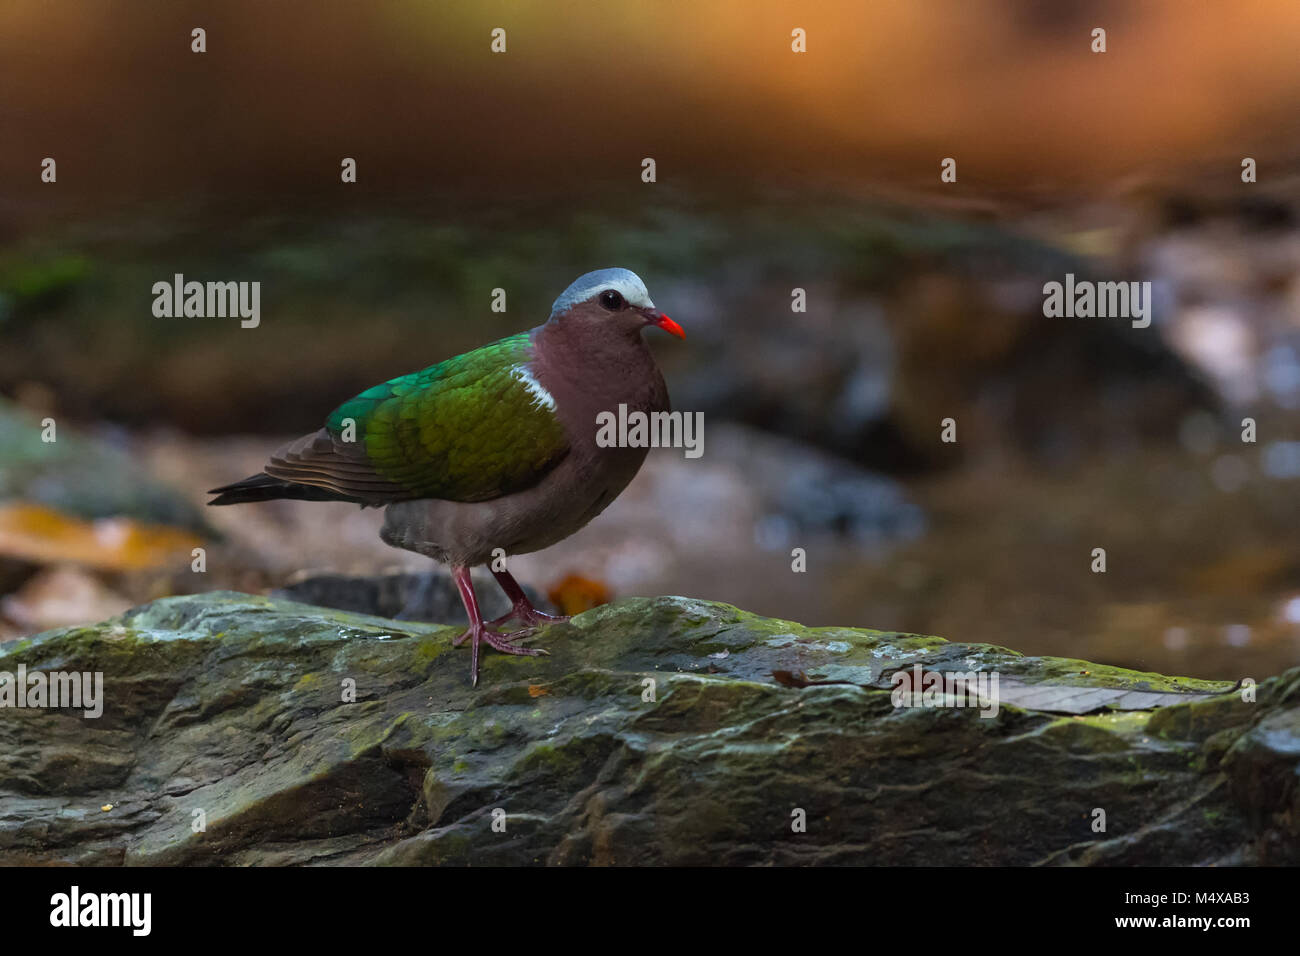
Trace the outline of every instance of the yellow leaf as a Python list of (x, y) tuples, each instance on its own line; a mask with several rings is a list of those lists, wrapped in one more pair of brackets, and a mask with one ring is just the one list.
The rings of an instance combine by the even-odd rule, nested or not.
[(188, 531), (162, 526), (144, 524), (125, 517), (86, 521), (44, 506), (20, 502), (0, 504), (0, 555), (37, 563), (69, 562), (109, 570), (130, 570), (160, 566), (189, 555), (203, 540)]

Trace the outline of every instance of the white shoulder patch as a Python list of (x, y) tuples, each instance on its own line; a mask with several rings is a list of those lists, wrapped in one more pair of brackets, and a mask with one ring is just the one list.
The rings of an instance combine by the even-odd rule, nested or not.
[(555, 401), (553, 397), (540, 383), (524, 365), (515, 365), (512, 370), (512, 375), (526, 387), (533, 397), (533, 404), (553, 411), (555, 407)]

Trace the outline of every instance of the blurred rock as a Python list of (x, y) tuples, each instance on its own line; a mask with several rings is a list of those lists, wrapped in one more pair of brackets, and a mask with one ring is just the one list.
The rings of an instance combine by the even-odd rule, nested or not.
[[(375, 576), (315, 574), (272, 592), (272, 596), (318, 606), (390, 618), (402, 615), (407, 620), (445, 624), (467, 624), (467, 618), (456, 585), (448, 572), (437, 570), (424, 574), (394, 574)], [(484, 619), (496, 618), (510, 610), (510, 603), (493, 577), (487, 572), (476, 569), (471, 575)], [(536, 608), (554, 614), (554, 608), (546, 598), (527, 585), (521, 585)]]
[(85, 624), (122, 613), (130, 605), (130, 601), (110, 589), (100, 578), (89, 572), (72, 566), (62, 566), (41, 571), (25, 583), (16, 593), (0, 598), (0, 614), (28, 633), (59, 627)]
[(213, 532), (200, 511), (188, 498), (158, 481), (126, 451), (106, 440), (81, 434), (68, 422), (56, 417), (55, 442), (42, 441), (42, 421), (0, 398), (0, 501), (13, 500), (44, 505), (70, 515), (91, 519), (125, 517), (209, 535)]
[[(1134, 330), (1127, 319), (1056, 319), (1043, 316), (1042, 284), (1071, 272), (1081, 278), (1142, 280), (1141, 273), (1121, 275), (1071, 253), (991, 225), (966, 225), (932, 217), (858, 213), (827, 214), (821, 230), (798, 236), (825, 255), (809, 273), (777, 266), (761, 273), (719, 270), (708, 302), (723, 313), (694, 330), (685, 311), (689, 348), (660, 351), (669, 368), (674, 405), (786, 435), (879, 470), (904, 473), (947, 465), (964, 456), (992, 458), (1011, 452), (1054, 464), (1143, 440), (1165, 440), (1189, 411), (1216, 408), (1215, 397), (1154, 329)], [(960, 424), (957, 443), (940, 442), (941, 421), (950, 417)], [(793, 287), (805, 289), (807, 312), (791, 312)]]
[(915, 539), (925, 530), (925, 516), (898, 482), (800, 442), (725, 423), (709, 429), (706, 451), (710, 466), (732, 468), (742, 479), (759, 512), (755, 537), (770, 548), (787, 548), (787, 542), (815, 535), (831, 535), (868, 550)]
[(1144, 272), (1165, 292), (1167, 304), (1161, 330), (1175, 351), (1210, 382), (1220, 399), (1234, 411), (1249, 408), (1300, 410), (1300, 237), (1296, 213), (1300, 200), (1294, 184), (1280, 186), (1274, 195), (1262, 191), (1249, 197), (1176, 193), (1150, 209), (1132, 225), (1120, 262)]

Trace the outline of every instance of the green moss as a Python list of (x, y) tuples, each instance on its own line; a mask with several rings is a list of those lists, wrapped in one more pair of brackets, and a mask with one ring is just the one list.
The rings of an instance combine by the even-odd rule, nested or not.
[(1022, 658), (1027, 663), (1032, 663), (1042, 681), (1061, 680), (1076, 685), (1115, 688), (1159, 692), (1175, 692), (1220, 694), (1231, 688), (1232, 682), (1210, 681), (1180, 677), (1172, 677), (1151, 672), (1141, 672), (1113, 666), (1066, 658), (1043, 657), (1039, 658)]
[(321, 675), (317, 673), (309, 672), (303, 674), (297, 681), (293, 688), (293, 692), (300, 692), (318, 688), (322, 680)]
[(1236, 695), (1225, 694), (1209, 700), (1202, 700), (1161, 709), (1152, 716), (1151, 731), (1165, 739), (1204, 740), (1226, 729), (1246, 725), (1257, 713), (1257, 705), (1244, 702)]
[(1066, 719), (1096, 727), (1114, 733), (1134, 734), (1147, 731), (1152, 712), (1146, 711), (1105, 711), (1094, 714), (1071, 716)]
[(424, 638), (419, 641), (414, 650), (413, 655), (414, 664), (426, 672), (428, 667), (448, 650), (451, 646), (449, 641), (444, 641), (433, 638)]

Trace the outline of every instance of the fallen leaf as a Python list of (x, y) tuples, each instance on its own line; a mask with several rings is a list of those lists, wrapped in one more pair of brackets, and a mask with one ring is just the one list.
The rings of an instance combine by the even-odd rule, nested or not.
[(559, 609), (561, 614), (571, 616), (607, 603), (611, 600), (611, 594), (608, 588), (600, 581), (574, 574), (570, 574), (549, 590), (548, 596), (554, 605)]
[(76, 518), (45, 506), (19, 502), (0, 504), (0, 555), (40, 564), (71, 563), (108, 570), (132, 570), (160, 566), (189, 556), (192, 549), (202, 543), (202, 539), (190, 532), (164, 526), (144, 524), (129, 518), (110, 518), (91, 521)]

